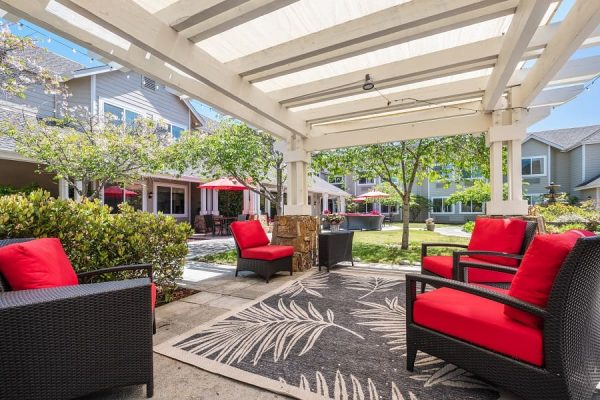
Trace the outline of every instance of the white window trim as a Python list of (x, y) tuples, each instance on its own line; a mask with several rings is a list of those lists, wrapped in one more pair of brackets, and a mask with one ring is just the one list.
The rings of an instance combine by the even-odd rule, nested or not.
[(125, 115), (126, 111), (128, 111), (136, 113), (143, 117), (147, 117), (147, 112), (145, 111), (118, 100), (114, 100), (109, 98), (99, 98), (99, 111), (102, 117), (104, 114), (104, 106), (106, 102), (110, 105), (124, 109), (123, 122), (125, 124)]
[(462, 202), (459, 202), (458, 205), (459, 214), (470, 215), (480, 215), (485, 214), (485, 204), (486, 203), (482, 204), (482, 211), (480, 212), (463, 212), (462, 209)]
[[(360, 179), (357, 180), (357, 185), (361, 186), (365, 186), (374, 185), (376, 184), (376, 179), (374, 178), (372, 178), (372, 182), (366, 183), (360, 183)], [(371, 179), (369, 178), (360, 178), (363, 179)]]
[(184, 131), (188, 130), (187, 129), (186, 127), (182, 125), (177, 123), (173, 123), (167, 120), (164, 120), (167, 124), (171, 126), (170, 130), (169, 134), (170, 132), (171, 137), (175, 139), (172, 132), (172, 126), (175, 126), (180, 128)]
[[(547, 176), (547, 156), (545, 155), (542, 155), (538, 156), (532, 156), (522, 157), (521, 160), (525, 160), (527, 159), (531, 160), (540, 158), (543, 159), (543, 165), (544, 173), (540, 174), (534, 174), (528, 175), (522, 174), (522, 177), (542, 177)], [(522, 166), (521, 164), (521, 168), (522, 170)]]
[[(433, 211), (433, 201), (436, 199), (440, 199), (445, 200), (448, 199), (448, 196), (444, 197), (445, 196), (432, 196), (430, 200), (432, 205), (431, 210), (431, 214), (441, 215), (442, 214), (454, 214), (455, 212), (455, 204), (451, 204), (451, 211), (449, 212), (444, 211), (438, 212)], [(442, 203), (442, 211), (444, 207), (444, 201)]]
[(157, 188), (159, 186), (164, 187), (175, 188), (179, 188), (184, 189), (184, 197), (185, 201), (184, 208), (184, 214), (164, 214), (169, 215), (178, 218), (187, 218), (189, 213), (189, 205), (190, 207), (188, 196), (188, 185), (183, 185), (164, 182), (154, 182), (153, 187), (153, 210), (154, 214), (158, 214), (157, 205), (157, 199), (158, 195)]
[(523, 194), (524, 200), (525, 198), (534, 197), (543, 197), (545, 193), (525, 193), (527, 194)]

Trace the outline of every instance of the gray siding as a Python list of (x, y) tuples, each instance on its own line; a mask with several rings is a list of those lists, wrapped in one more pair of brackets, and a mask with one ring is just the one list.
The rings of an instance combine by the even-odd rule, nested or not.
[(156, 91), (152, 91), (142, 87), (142, 75), (132, 72), (125, 73), (120, 71), (115, 71), (97, 75), (97, 88), (96, 90), (99, 100), (116, 100), (115, 105), (128, 105), (135, 110), (139, 110), (147, 115), (159, 116), (164, 119), (187, 128), (189, 124), (189, 110), (185, 104), (176, 96), (166, 91), (163, 85)]
[(522, 149), (522, 157), (545, 157), (545, 176), (524, 177), (523, 179), (524, 183), (523, 190), (525, 194), (538, 194), (545, 193), (545, 186), (549, 185), (548, 176), (548, 170), (551, 169), (550, 163), (552, 162), (548, 160), (548, 150), (549, 146), (534, 139), (532, 139), (523, 144)]
[(551, 158), (551, 180), (557, 184), (561, 185), (561, 191), (571, 191), (570, 182), (570, 154), (568, 153), (562, 152), (556, 149), (552, 149)]
[(585, 151), (586, 155), (585, 160), (585, 180), (591, 179), (599, 175), (600, 175), (600, 144), (586, 144), (585, 146), (586, 150)]
[(90, 77), (84, 77), (76, 79), (67, 82), (67, 86), (69, 91), (71, 95), (68, 100), (69, 106), (72, 107), (79, 106), (84, 107), (91, 112), (95, 112), (95, 110), (91, 110), (91, 98)]
[(561, 188), (561, 190), (570, 194), (570, 195), (580, 197), (581, 193), (572, 189), (583, 181), (582, 176), (582, 146), (570, 151), (569, 154), (570, 158), (569, 162), (568, 167), (570, 171), (569, 176), (569, 183), (568, 187)]
[(26, 89), (24, 99), (13, 97), (8, 98), (7, 101), (16, 105), (15, 108), (20, 108), (23, 106), (42, 117), (55, 116), (55, 96), (50, 94), (46, 94), (42, 88), (38, 86)]

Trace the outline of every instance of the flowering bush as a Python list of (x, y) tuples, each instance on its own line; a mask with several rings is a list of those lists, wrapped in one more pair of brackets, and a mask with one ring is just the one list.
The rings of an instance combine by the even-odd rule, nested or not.
[(382, 214), (376, 210), (373, 210), (368, 213), (371, 215), (376, 215), (378, 216)]
[(331, 211), (327, 209), (326, 208), (323, 212), (324, 215), (328, 215), (331, 214)]
[[(19, 194), (0, 197), (0, 238), (56, 237), (60, 239), (76, 272), (82, 272), (120, 265), (142, 263), (152, 263), (154, 268), (154, 280), (158, 287), (162, 298), (168, 301), (176, 285), (175, 281), (183, 276), (184, 259), (188, 251), (187, 238), (192, 232), (189, 224), (179, 223), (172, 217), (160, 214), (156, 215), (135, 210), (127, 205), (122, 206), (119, 213), (111, 215), (111, 209), (97, 201), (85, 201), (78, 203), (68, 200), (53, 199), (47, 192), (39, 190), (27, 195)], [(126, 277), (131, 277), (133, 273), (122, 273)]]
[(342, 215), (337, 213), (333, 213), (333, 214), (330, 213), (325, 215), (325, 219), (328, 223), (333, 224), (339, 224), (345, 220), (345, 217)]

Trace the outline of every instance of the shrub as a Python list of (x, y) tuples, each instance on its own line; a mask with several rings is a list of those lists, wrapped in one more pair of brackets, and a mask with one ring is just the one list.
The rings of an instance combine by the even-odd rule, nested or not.
[(475, 223), (474, 221), (467, 221), (463, 226), (462, 230), (465, 232), (472, 233), (474, 229)]
[[(585, 202), (578, 206), (561, 203), (558, 203), (545, 206), (535, 206), (533, 209), (535, 215), (541, 215), (547, 223), (548, 230), (552, 232), (559, 232), (570, 229), (586, 229), (592, 231), (597, 231), (600, 223), (600, 212), (594, 208), (591, 203)], [(578, 228), (573, 228), (575, 226)]]
[(127, 205), (123, 205), (118, 214), (112, 214), (109, 206), (101, 205), (98, 200), (79, 203), (68, 200), (53, 199), (48, 192), (37, 190), (28, 195), (20, 194), (0, 197), (0, 238), (43, 237), (59, 237), (77, 273), (119, 265), (141, 263), (152, 263), (154, 268), (154, 279), (163, 298), (168, 301), (176, 285), (175, 280), (181, 278), (183, 272), (184, 259), (187, 253), (187, 237), (192, 233), (189, 224), (180, 224), (173, 217), (137, 211)]

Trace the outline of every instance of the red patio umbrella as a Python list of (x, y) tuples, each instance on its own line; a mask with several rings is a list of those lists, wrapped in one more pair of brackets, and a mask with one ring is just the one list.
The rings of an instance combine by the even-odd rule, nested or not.
[(355, 198), (351, 201), (356, 202), (362, 202), (366, 201), (366, 199), (362, 197), (359, 197)]
[(104, 196), (107, 197), (113, 197), (122, 198), (125, 193), (126, 198), (127, 197), (131, 197), (139, 195), (136, 192), (118, 187), (119, 186), (108, 186), (110, 187), (105, 187), (104, 192)]
[(221, 178), (214, 181), (199, 185), (198, 188), (201, 188), (215, 190), (238, 191), (248, 190), (247, 188), (236, 180), (227, 178)]
[(378, 191), (371, 191), (360, 195), (361, 198), (382, 198), (389, 197), (390, 195), (386, 193)]

